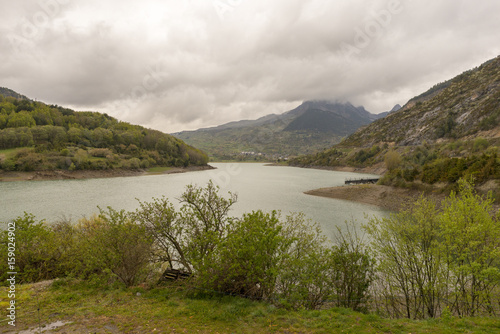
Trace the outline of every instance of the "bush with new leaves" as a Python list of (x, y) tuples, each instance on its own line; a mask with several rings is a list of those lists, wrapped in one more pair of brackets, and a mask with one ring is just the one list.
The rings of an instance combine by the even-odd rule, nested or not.
[(428, 199), (422, 198), (407, 210), (383, 219), (372, 218), (366, 228), (372, 240), (372, 247), (378, 262), (377, 270), (378, 276), (377, 285), (379, 292), (379, 310), (395, 317), (422, 318), (439, 317), (445, 309), (459, 316), (473, 316), (481, 314), (494, 314), (499, 311), (500, 299), (500, 224), (497, 216), (493, 213), (491, 196), (484, 198), (475, 193), (471, 182), (459, 180), (459, 194), (453, 193), (441, 203), (441, 209)]

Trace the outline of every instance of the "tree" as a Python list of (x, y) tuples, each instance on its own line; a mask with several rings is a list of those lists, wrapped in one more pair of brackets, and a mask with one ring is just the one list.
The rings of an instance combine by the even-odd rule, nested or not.
[(186, 247), (186, 253), (187, 257), (195, 269), (199, 266), (203, 266), (203, 262), (206, 256), (212, 252), (218, 243), (227, 236), (230, 226), (233, 222), (233, 218), (228, 215), (230, 208), (237, 200), (237, 195), (229, 193), (230, 197), (227, 199), (219, 195), (220, 188), (210, 180), (206, 187), (202, 188), (192, 185), (188, 185), (185, 191), (181, 196), (180, 201), (183, 205), (179, 217), (188, 237)]
[(108, 147), (112, 145), (113, 141), (113, 134), (111, 130), (99, 127), (91, 131), (91, 138), (93, 146), (98, 147)]
[(239, 295), (255, 299), (271, 299), (275, 294), (276, 283), (284, 256), (292, 241), (281, 234), (282, 226), (276, 211), (267, 214), (259, 211), (248, 214), (244, 214), (242, 218), (232, 224), (226, 238), (220, 241), (215, 249), (206, 256), (208, 260), (203, 262), (198, 271), (196, 279), (197, 285), (203, 288), (231, 294)]
[(7, 116), (9, 115), (4, 114), (0, 114), (0, 129), (4, 129), (7, 125), (9, 117)]
[(490, 314), (494, 312), (493, 305), (499, 302), (498, 289), (500, 282), (500, 226), (497, 216), (492, 214), (492, 197), (482, 198), (474, 192), (472, 183), (461, 179), (459, 183), (459, 195), (453, 193), (441, 203), (441, 210), (436, 209), (436, 204), (424, 198), (420, 199), (409, 209), (388, 218), (372, 218), (365, 228), (372, 239), (372, 247), (378, 260), (378, 283), (383, 294), (382, 306), (391, 316), (415, 318), (438, 317), (445, 308), (460, 316), (474, 316), (481, 312)]
[(66, 132), (64, 128), (60, 126), (49, 126), (44, 126), (47, 130), (49, 142), (53, 144), (54, 147), (59, 147), (63, 145), (68, 141), (67, 137)]
[(451, 301), (450, 309), (460, 316), (473, 316), (482, 310), (493, 314), (493, 305), (496, 295), (498, 303), (498, 291), (494, 290), (500, 285), (500, 227), (498, 216), (491, 216), (493, 200), (490, 195), (484, 199), (475, 193), (472, 182), (459, 180), (459, 195), (452, 192), (448, 199), (443, 202), (443, 211), (441, 217), (442, 235), (443, 233), (442, 250), (446, 258), (446, 264), (450, 271), (450, 284), (454, 288), (450, 296)]
[(143, 226), (134, 223), (130, 215), (123, 210), (119, 211), (108, 208), (108, 211), (101, 210), (99, 217), (94, 218), (90, 224), (86, 223), (86, 228), (80, 230), (83, 232), (81, 236), (84, 241), (82, 246), (85, 250), (85, 256), (90, 268), (98, 268), (101, 270), (109, 270), (127, 286), (132, 286), (140, 282), (144, 275), (149, 262), (152, 242)]
[(386, 154), (384, 158), (384, 161), (388, 170), (392, 171), (399, 167), (401, 162), (401, 157), (398, 152), (394, 150), (389, 150)]
[(14, 113), (10, 115), (7, 123), (7, 127), (19, 128), (20, 127), (31, 127), (36, 126), (36, 123), (33, 117), (26, 111), (22, 111), (18, 113)]
[(228, 215), (230, 207), (236, 202), (237, 196), (233, 194), (227, 199), (219, 195), (219, 188), (210, 181), (205, 188), (192, 185), (188, 185), (185, 191), (181, 196), (180, 201), (182, 205), (180, 212), (176, 212), (172, 204), (165, 198), (155, 199), (151, 202), (140, 202), (140, 207), (133, 216), (135, 220), (146, 228), (155, 242), (155, 259), (166, 262), (171, 269), (182, 269), (188, 272), (197, 272), (203, 267), (208, 256), (213, 252), (216, 247), (228, 235), (233, 218)]
[(177, 155), (178, 145), (172, 140), (171, 139), (164, 136), (161, 136), (156, 142), (155, 149), (160, 152), (167, 155), (173, 156)]
[(87, 151), (82, 149), (79, 149), (75, 154), (72, 160), (76, 167), (76, 168), (81, 169), (86, 169), (89, 161), (89, 156)]
[(79, 144), (83, 138), (83, 131), (79, 128), (74, 127), (70, 127), (68, 131), (67, 132), (68, 140), (73, 143), (75, 144)]
[(372, 248), (375, 252), (378, 263), (377, 269), (379, 276), (379, 281), (384, 298), (384, 308), (397, 318), (403, 315), (409, 318), (421, 318), (438, 316), (446, 288), (446, 269), (444, 265), (444, 258), (440, 250), (440, 231), (436, 204), (422, 196), (411, 208), (388, 218), (372, 218), (365, 227), (372, 240)]
[[(7, 277), (7, 272), (18, 272), (17, 278), (20, 283), (35, 282), (41, 280), (55, 278), (58, 256), (56, 249), (55, 236), (52, 230), (42, 221), (37, 221), (33, 215), (24, 212), (24, 215), (17, 218), (10, 223), (15, 226), (15, 260), (16, 270), (8, 270), (7, 265), (7, 261), (4, 260), (0, 266), (0, 277), (4, 282)], [(8, 231), (4, 230), (1, 234), (2, 238), (1, 240), (0, 249), (5, 256), (8, 254), (8, 244), (12, 243), (8, 238)]]
[(49, 108), (39, 107), (39, 108), (31, 113), (32, 116), (36, 123), (36, 125), (52, 125), (54, 124), (49, 110), (47, 109)]
[(184, 227), (179, 221), (177, 212), (167, 198), (164, 197), (160, 198), (153, 198), (153, 202), (143, 202), (139, 201), (140, 206), (133, 215), (133, 219), (140, 224), (145, 227), (148, 233), (152, 237), (153, 243), (153, 259), (157, 262), (164, 263), (166, 262), (171, 269), (182, 269), (188, 272), (192, 272), (192, 268), (185, 252), (185, 246), (186, 242), (185, 238)]
[(9, 115), (15, 112), (16, 108), (16, 106), (12, 103), (6, 100), (0, 103), (0, 110), (2, 114)]

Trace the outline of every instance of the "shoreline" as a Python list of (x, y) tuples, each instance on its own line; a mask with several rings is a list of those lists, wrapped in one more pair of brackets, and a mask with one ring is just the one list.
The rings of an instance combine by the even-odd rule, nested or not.
[(417, 200), (422, 194), (435, 200), (439, 201), (445, 198), (446, 195), (434, 193), (424, 193), (423, 191), (399, 188), (381, 185), (373, 185), (354, 185), (331, 187), (322, 188), (306, 191), (305, 194), (309, 195), (356, 202), (378, 206), (378, 207), (395, 212), (404, 209)]
[[(414, 202), (423, 194), (434, 199), (439, 201), (445, 197), (441, 194), (431, 193), (424, 193), (423, 191), (373, 184), (360, 184), (358, 185), (350, 185), (320, 188), (307, 191), (303, 194), (322, 197), (355, 202), (376, 206), (380, 208), (395, 212), (404, 209)], [(347, 166), (302, 166), (284, 165), (290, 167), (316, 169), (321, 170), (367, 174), (372, 174), (381, 176), (387, 171), (386, 167), (379, 164), (374, 166), (360, 168)], [(270, 164), (267, 166), (285, 166), (282, 164)]]
[(86, 179), (105, 178), (120, 177), (143, 176), (182, 173), (215, 169), (217, 168), (207, 165), (205, 166), (173, 167), (163, 171), (157, 172), (149, 172), (143, 169), (133, 170), (118, 169), (100, 170), (77, 170), (73, 171), (63, 170), (39, 171), (22, 172), (12, 171), (0, 171), (0, 182), (31, 181), (65, 180), (77, 180)]
[(379, 164), (374, 166), (366, 167), (361, 167), (339, 166), (319, 166), (311, 165), (305, 166), (295, 165), (291, 165), (279, 163), (269, 163), (265, 165), (268, 166), (287, 167), (313, 169), (344, 172), (360, 173), (369, 174), (373, 174), (381, 176), (387, 171), (386, 167)]

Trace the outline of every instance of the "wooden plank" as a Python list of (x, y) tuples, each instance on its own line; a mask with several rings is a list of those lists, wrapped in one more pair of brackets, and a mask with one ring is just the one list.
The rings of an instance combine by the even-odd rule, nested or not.
[(185, 272), (180, 270), (172, 269), (166, 269), (162, 276), (166, 280), (172, 280), (185, 279), (190, 277), (191, 275), (191, 273)]

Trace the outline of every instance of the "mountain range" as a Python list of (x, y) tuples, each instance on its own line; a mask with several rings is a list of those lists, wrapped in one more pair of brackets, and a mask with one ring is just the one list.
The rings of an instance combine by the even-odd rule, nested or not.
[(491, 180), (500, 180), (500, 91), (500, 55), (449, 80), (435, 85), (425, 92), (411, 99), (402, 108), (393, 111), (387, 116), (359, 129), (340, 143), (317, 153), (293, 158), (289, 163), (296, 166), (318, 166), (367, 168), (378, 173), (385, 173), (381, 181), (384, 184), (413, 188), (440, 182), (455, 190), (456, 181), (461, 178), (473, 178), (477, 184), (489, 184), (485, 189), (494, 191), (494, 196), (500, 200), (500, 191), (497, 184)]
[(340, 142), (342, 138), (354, 132), (359, 128), (387, 115), (386, 113), (376, 115), (365, 110), (362, 106), (356, 107), (349, 103), (343, 103), (320, 100), (318, 101), (306, 101), (296, 108), (279, 115), (272, 114), (253, 120), (245, 120), (227, 123), (216, 127), (200, 129), (195, 131), (186, 131), (172, 134), (187, 143), (203, 150), (213, 157), (218, 158), (232, 158), (242, 152), (252, 152), (267, 155), (279, 155), (283, 156), (305, 154), (329, 147)]

